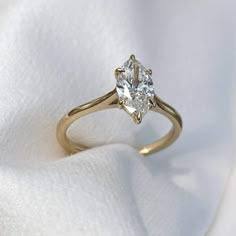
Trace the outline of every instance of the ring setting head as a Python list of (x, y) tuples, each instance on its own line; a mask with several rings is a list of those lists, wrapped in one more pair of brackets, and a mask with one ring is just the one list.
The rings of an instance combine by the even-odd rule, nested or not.
[(116, 84), (116, 89), (119, 101), (118, 102), (118, 106), (126, 111), (133, 119), (136, 124), (141, 123), (143, 117), (150, 109), (156, 105), (155, 103), (154, 96), (155, 96), (153, 82), (151, 77), (152, 73), (152, 69), (147, 69), (136, 59), (134, 55), (131, 55), (129, 59), (120, 67), (115, 70)]

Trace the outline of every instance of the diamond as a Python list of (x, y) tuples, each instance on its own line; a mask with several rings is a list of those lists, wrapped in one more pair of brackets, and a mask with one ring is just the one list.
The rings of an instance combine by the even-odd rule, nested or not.
[(119, 104), (121, 104), (127, 113), (134, 117), (138, 114), (142, 118), (148, 111), (152, 107), (154, 99), (154, 88), (153, 83), (151, 77), (151, 70), (147, 70), (140, 62), (136, 60), (133, 54), (121, 67), (116, 70), (116, 77), (117, 81), (116, 85), (116, 89), (119, 99)]

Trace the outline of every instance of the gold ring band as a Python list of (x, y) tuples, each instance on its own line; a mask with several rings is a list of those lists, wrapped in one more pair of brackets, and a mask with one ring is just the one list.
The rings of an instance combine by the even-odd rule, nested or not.
[[(57, 138), (62, 147), (70, 153), (76, 153), (87, 149), (90, 147), (76, 143), (68, 138), (66, 134), (69, 127), (73, 122), (80, 118), (93, 112), (111, 108), (118, 108), (118, 99), (115, 88), (114, 90), (104, 96), (101, 97), (90, 102), (77, 107), (64, 116), (59, 122), (57, 128)], [(157, 112), (167, 117), (171, 121), (173, 125), (171, 129), (165, 136), (158, 140), (152, 143), (138, 149), (140, 154), (147, 155), (159, 151), (165, 148), (171, 144), (177, 139), (181, 132), (182, 128), (182, 121), (180, 116), (177, 111), (156, 96), (155, 95), (155, 100), (157, 105), (150, 110), (156, 112)]]
[[(102, 110), (113, 108), (122, 108), (129, 113), (126, 108), (132, 108), (137, 107), (137, 104), (132, 105), (127, 99), (122, 101), (119, 96), (116, 88), (107, 94), (90, 102), (86, 103), (75, 108), (65, 115), (59, 122), (57, 128), (57, 137), (58, 141), (63, 148), (70, 153), (75, 153), (91, 148), (73, 141), (67, 137), (67, 131), (69, 127), (73, 122), (82, 117), (91, 113), (96, 112)], [(169, 119), (172, 123), (172, 127), (168, 133), (160, 139), (152, 143), (139, 148), (137, 148), (140, 154), (147, 155), (161, 150), (165, 148), (171, 144), (177, 139), (181, 132), (182, 128), (182, 121), (181, 117), (176, 110), (166, 103), (153, 93), (151, 104), (149, 110), (159, 113), (163, 115)], [(141, 111), (139, 112), (135, 111), (130, 114), (133, 118), (136, 123), (140, 123), (143, 115)], [(121, 68), (119, 68), (115, 71), (116, 79), (118, 76), (117, 71), (121, 74), (126, 72)], [(147, 71), (144, 67), (139, 66), (138, 69), (139, 77), (147, 75), (140, 74), (144, 68)], [(142, 86), (140, 84), (133, 86), (135, 82), (133, 79), (130, 83), (133, 87), (137, 88)], [(133, 63), (137, 61), (132, 54), (129, 60)], [(129, 70), (133, 70), (133, 75), (132, 80), (135, 75), (135, 65)], [(142, 95), (142, 101), (146, 101), (147, 96)], [(129, 98), (133, 101), (138, 98)], [(146, 77), (142, 79), (144, 82)], [(125, 83), (127, 83), (127, 79), (126, 77)], [(122, 78), (124, 81), (124, 74)], [(138, 83), (142, 83), (139, 80)], [(148, 89), (145, 87), (145, 91)], [(140, 96), (140, 93), (136, 96)], [(146, 78), (150, 79), (149, 77)]]

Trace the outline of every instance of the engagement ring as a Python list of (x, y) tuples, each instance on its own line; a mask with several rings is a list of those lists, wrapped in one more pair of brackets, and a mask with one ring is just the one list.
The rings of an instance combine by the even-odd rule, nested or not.
[(131, 55), (129, 59), (120, 67), (115, 70), (116, 88), (107, 94), (101, 97), (75, 108), (65, 115), (59, 122), (57, 128), (57, 138), (62, 147), (70, 153), (74, 153), (85, 150), (92, 147), (86, 145), (86, 146), (75, 142), (68, 138), (67, 133), (68, 128), (73, 122), (82, 117), (91, 113), (106, 109), (115, 108), (123, 109), (133, 120), (136, 124), (140, 124), (145, 114), (149, 111), (160, 113), (169, 119), (172, 123), (172, 127), (166, 135), (150, 144), (137, 148), (140, 154), (147, 155), (162, 150), (174, 142), (180, 134), (182, 129), (182, 121), (180, 116), (176, 110), (166, 103), (161, 100), (155, 93), (152, 78), (152, 72), (150, 69), (146, 69), (140, 62), (136, 60), (135, 56)]

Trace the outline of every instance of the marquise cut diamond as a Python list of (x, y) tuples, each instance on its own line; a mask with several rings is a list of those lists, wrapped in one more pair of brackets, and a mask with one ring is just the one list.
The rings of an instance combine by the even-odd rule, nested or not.
[(150, 73), (141, 63), (131, 56), (129, 60), (124, 63), (119, 69), (119, 74), (118, 72), (117, 77), (116, 90), (119, 98), (119, 102), (130, 115), (139, 114), (142, 118), (146, 114), (153, 104), (154, 96), (154, 88)]

